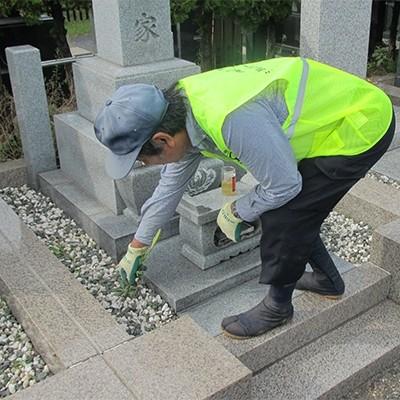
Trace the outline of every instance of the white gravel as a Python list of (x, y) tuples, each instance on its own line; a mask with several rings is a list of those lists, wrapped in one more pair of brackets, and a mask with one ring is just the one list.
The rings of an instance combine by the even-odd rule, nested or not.
[(12, 315), (5, 301), (0, 298), (0, 397), (4, 397), (14, 393), (46, 378), (49, 374), (49, 370), (43, 359), (33, 348), (32, 344), (20, 325)]
[[(25, 186), (18, 188), (7, 188), (0, 190), (0, 197), (9, 204), (20, 217), (50, 249), (69, 269), (74, 275), (116, 319), (119, 323), (123, 324), (128, 334), (138, 336), (168, 322), (176, 317), (169, 305), (158, 295), (140, 282), (135, 297), (123, 298), (112, 292), (119, 287), (116, 266), (108, 255), (96, 245), (92, 239), (45, 196)], [(335, 252), (341, 257), (353, 263), (358, 264), (368, 261), (372, 231), (366, 224), (357, 223), (333, 211), (323, 225), (321, 235), (329, 250)], [(0, 364), (0, 386), (2, 391), (7, 384), (7, 393), (19, 389), (23, 385), (31, 385), (34, 381), (42, 379), (48, 374), (48, 368), (44, 364), (38, 356), (34, 355), (31, 345), (25, 345), (26, 334), (20, 333), (16, 339), (12, 329), (5, 331), (0, 330), (0, 344), (3, 347), (2, 340), (7, 342), (7, 349), (17, 349), (25, 359), (23, 366), (10, 371), (10, 366)], [(14, 318), (7, 310), (5, 320), (10, 321)], [(27, 374), (37, 370), (37, 375), (26, 379)], [(0, 349), (0, 363), (3, 358), (1, 352), (6, 350)], [(1, 327), (7, 325), (0, 319)], [(17, 322), (10, 322), (13, 327)], [(27, 372), (19, 372), (21, 368)]]

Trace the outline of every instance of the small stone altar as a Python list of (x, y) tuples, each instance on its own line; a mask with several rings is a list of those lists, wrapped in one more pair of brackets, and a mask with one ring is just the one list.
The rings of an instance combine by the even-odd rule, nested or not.
[(223, 261), (254, 248), (258, 246), (261, 235), (261, 225), (259, 220), (249, 225), (248, 233), (243, 233), (242, 240), (236, 243), (229, 240), (220, 232), (216, 221), (219, 211), (225, 203), (233, 201), (242, 196), (251, 190), (252, 186), (239, 182), (237, 188), (235, 195), (229, 196), (224, 196), (220, 187), (206, 192), (194, 197), (184, 196), (177, 210), (180, 215), (180, 221), (179, 230), (182, 240), (182, 246), (181, 253), (192, 262), (203, 270), (213, 267)]

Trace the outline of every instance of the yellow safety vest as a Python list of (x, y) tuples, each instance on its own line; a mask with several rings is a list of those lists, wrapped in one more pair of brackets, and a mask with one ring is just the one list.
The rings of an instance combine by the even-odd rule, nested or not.
[(388, 96), (380, 89), (363, 79), (333, 67), (308, 59), (292, 57), (271, 59), (259, 62), (223, 68), (187, 77), (179, 81), (177, 86), (185, 91), (197, 123), (213, 141), (224, 156), (203, 152), (205, 156), (217, 157), (237, 162), (243, 167), (238, 159), (225, 144), (222, 133), (222, 126), (227, 116), (239, 107), (256, 96), (276, 80), (285, 80), (284, 96), (289, 115), (281, 127), (288, 137), (297, 160), (319, 156), (352, 155), (360, 154), (375, 145), (388, 129), (392, 116), (392, 105)]

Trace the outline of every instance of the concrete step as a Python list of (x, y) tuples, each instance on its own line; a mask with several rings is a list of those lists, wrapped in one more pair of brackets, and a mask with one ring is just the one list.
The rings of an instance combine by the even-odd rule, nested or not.
[(396, 181), (400, 181), (400, 148), (398, 147), (385, 153), (381, 159), (373, 166), (372, 171), (373, 171), (386, 176)]
[[(346, 284), (346, 293), (340, 300), (329, 300), (315, 294), (303, 292), (295, 297), (293, 302), (295, 313), (291, 322), (264, 335), (246, 340), (235, 340), (221, 334), (217, 335), (217, 340), (254, 372), (258, 371), (273, 363), (305, 345), (387, 298), (391, 279), (390, 274), (370, 263), (366, 263), (359, 267), (353, 267), (344, 261), (341, 269), (348, 269), (343, 274), (343, 278)], [(210, 302), (202, 308), (194, 309), (188, 312), (196, 322), (215, 334), (216, 324), (220, 322), (223, 317), (244, 311), (257, 303), (262, 298), (263, 294), (259, 292), (259, 300), (250, 303), (246, 295), (237, 288), (236, 290), (237, 296), (233, 303), (242, 303), (242, 307), (233, 308), (228, 300), (235, 297), (233, 292), (229, 293), (229, 297), (225, 294), (214, 299), (214, 305)]]
[(366, 177), (358, 182), (344, 197), (335, 208), (335, 211), (352, 218), (357, 221), (362, 221), (368, 224), (374, 229), (382, 225), (390, 222), (396, 219), (400, 218), (400, 190), (370, 177)]
[(366, 381), (381, 370), (387, 367), (400, 356), (400, 306), (387, 299), (371, 309), (283, 359), (253, 377), (251, 389), (252, 400), (288, 400), (339, 399), (348, 392)]

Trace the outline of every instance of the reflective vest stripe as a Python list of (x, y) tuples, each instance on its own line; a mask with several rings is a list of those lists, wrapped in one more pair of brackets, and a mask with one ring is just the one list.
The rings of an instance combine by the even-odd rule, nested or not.
[(307, 81), (309, 70), (309, 64), (305, 58), (301, 58), (303, 63), (303, 67), (302, 74), (299, 86), (298, 93), (296, 100), (293, 117), (287, 129), (286, 135), (290, 141), (294, 133), (295, 126), (300, 116), (302, 107), (303, 105), (305, 92)]

